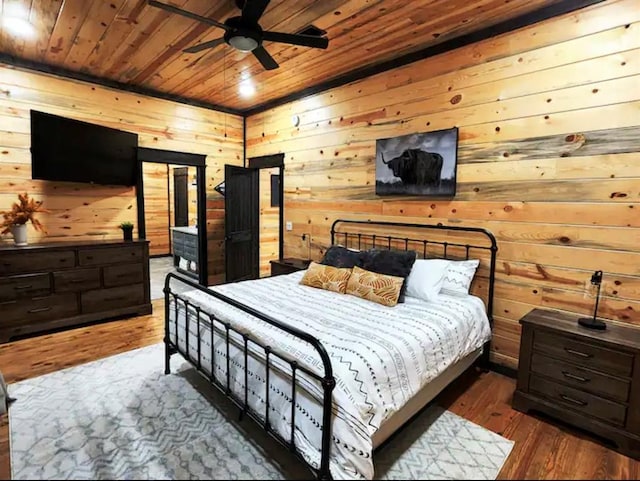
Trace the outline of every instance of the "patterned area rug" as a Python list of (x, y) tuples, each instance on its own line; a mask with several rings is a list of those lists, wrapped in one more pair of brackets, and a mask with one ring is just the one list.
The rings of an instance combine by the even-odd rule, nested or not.
[[(9, 392), (19, 399), (10, 409), (11, 459), (13, 479), (310, 479), (311, 475), (301, 463), (274, 442), (249, 420), (237, 422), (238, 411), (178, 355), (172, 357), (172, 375), (163, 375), (163, 346), (159, 344), (10, 385)], [(437, 406), (433, 406), (422, 412), (415, 421), (375, 453), (376, 479), (495, 479), (513, 446), (512, 442)]]

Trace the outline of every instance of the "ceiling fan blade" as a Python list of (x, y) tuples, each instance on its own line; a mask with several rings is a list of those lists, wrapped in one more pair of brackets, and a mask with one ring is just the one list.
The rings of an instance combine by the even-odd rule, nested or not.
[(226, 25), (215, 20), (195, 14), (191, 12), (178, 8), (174, 6), (162, 3), (155, 0), (148, 0), (148, 5), (188, 18), (202, 22), (212, 26), (216, 26), (225, 30), (229, 30), (231, 28)]
[(242, 19), (249, 23), (257, 23), (260, 18), (269, 4), (271, 0), (245, 0), (244, 6), (242, 10)]
[(266, 70), (273, 70), (278, 68), (278, 64), (269, 53), (265, 50), (263, 46), (258, 46), (260, 47), (255, 48), (252, 52), (255, 56), (260, 62)]
[(319, 37), (308, 35), (281, 33), (279, 32), (263, 31), (263, 40), (265, 40), (277, 42), (311, 47), (316, 48), (327, 49), (329, 40), (325, 37)]
[(196, 53), (206, 49), (213, 48), (225, 42), (224, 38), (217, 39), (201, 43), (187, 48), (182, 51), (185, 53)]

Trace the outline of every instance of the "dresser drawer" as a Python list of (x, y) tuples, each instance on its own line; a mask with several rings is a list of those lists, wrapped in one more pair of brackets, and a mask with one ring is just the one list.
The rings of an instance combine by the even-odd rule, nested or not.
[(83, 313), (87, 313), (111, 310), (132, 306), (139, 305), (144, 303), (144, 288), (142, 284), (131, 285), (90, 291), (81, 293), (81, 304)]
[(61, 294), (34, 298), (2, 303), (0, 303), (0, 311), (2, 315), (0, 319), (0, 326), (28, 325), (34, 322), (52, 319), (56, 319), (70, 317), (78, 314), (78, 309), (77, 298), (75, 294)]
[(534, 374), (531, 376), (529, 388), (531, 392), (537, 393), (547, 398), (588, 416), (592, 416), (600, 419), (608, 423), (618, 426), (623, 426), (626, 418), (626, 407), (622, 405), (576, 389), (545, 379)]
[(578, 389), (587, 391), (622, 402), (626, 402), (629, 397), (630, 381), (617, 378), (591, 370), (577, 366), (571, 363), (553, 359), (538, 353), (534, 353), (531, 359), (531, 370), (536, 373), (546, 376)]
[(126, 246), (124, 247), (97, 249), (84, 249), (79, 251), (79, 264), (82, 266), (91, 266), (107, 264), (114, 264), (132, 262), (141, 262), (143, 257), (143, 251), (140, 247), (132, 246)]
[(9, 255), (3, 255), (0, 259), (0, 276), (16, 274), (21, 274), (58, 269), (69, 268), (75, 266), (75, 254), (73, 250), (65, 251), (42, 252), (26, 250), (19, 252), (13, 252)]
[(32, 274), (0, 279), (0, 302), (9, 301), (21, 298), (49, 295), (51, 288), (49, 274)]
[(569, 361), (580, 365), (586, 367), (608, 373), (625, 376), (629, 376), (632, 372), (633, 358), (631, 354), (577, 341), (571, 338), (556, 334), (540, 330), (536, 330), (534, 334), (534, 341), (533, 346), (536, 351), (543, 352), (560, 359)]
[(142, 283), (144, 276), (142, 264), (123, 264), (123, 265), (104, 267), (104, 283), (105, 287), (113, 287), (117, 286)]
[(100, 287), (100, 270), (97, 268), (90, 268), (88, 269), (76, 269), (65, 271), (59, 271), (53, 273), (55, 289), (56, 293), (69, 292), (76, 292), (94, 289)]

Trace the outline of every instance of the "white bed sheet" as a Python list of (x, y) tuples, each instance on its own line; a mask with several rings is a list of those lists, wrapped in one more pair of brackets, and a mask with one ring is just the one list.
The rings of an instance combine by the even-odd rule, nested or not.
[[(355, 297), (299, 285), (304, 271), (291, 274), (218, 286), (211, 289), (319, 338), (331, 358), (337, 385), (333, 394), (333, 411), (331, 465), (332, 476), (337, 479), (372, 479), (374, 474), (372, 459), (372, 436), (382, 423), (400, 408), (427, 383), (453, 364), (488, 341), (491, 333), (483, 301), (475, 296), (440, 296), (434, 303), (407, 297), (406, 302), (391, 308)], [(323, 374), (321, 359), (310, 345), (200, 291), (195, 290), (182, 294), (192, 304), (233, 325), (276, 350), (294, 358), (313, 372)], [(298, 375), (299, 386), (296, 391), (295, 444), (312, 466), (318, 467), (320, 460), (321, 389), (316, 382), (303, 375)], [(285, 439), (289, 439), (291, 427), (291, 369), (271, 356), (269, 422)], [(249, 359), (249, 405), (258, 412), (265, 412), (265, 361), (261, 350), (253, 350)], [(236, 348), (243, 340), (231, 334), (232, 344), (229, 352), (231, 388), (240, 399), (244, 398), (244, 355)], [(215, 375), (219, 382), (226, 383), (226, 349), (223, 325), (216, 322), (214, 345)], [(203, 370), (211, 374), (210, 323), (206, 315), (200, 314), (200, 356)], [(198, 357), (196, 309), (190, 308), (189, 351), (194, 360)], [(186, 344), (184, 307), (178, 303), (178, 344), (185, 350)], [(175, 306), (170, 307), (170, 337), (175, 342)]]

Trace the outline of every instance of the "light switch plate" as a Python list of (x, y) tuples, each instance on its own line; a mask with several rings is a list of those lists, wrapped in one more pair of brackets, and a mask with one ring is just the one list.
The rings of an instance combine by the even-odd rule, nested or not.
[(291, 231), (293, 228), (292, 222), (291, 221), (287, 221), (286, 224), (286, 229), (287, 231)]

